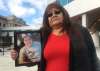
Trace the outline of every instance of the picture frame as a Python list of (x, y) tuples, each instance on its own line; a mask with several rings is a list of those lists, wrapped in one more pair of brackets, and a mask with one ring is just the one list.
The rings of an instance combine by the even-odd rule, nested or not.
[(15, 31), (14, 34), (14, 48), (17, 52), (18, 53), (17, 57), (15, 61), (15, 65), (16, 67), (19, 66), (33, 66), (39, 63), (41, 58), (41, 34), (39, 30), (35, 31), (31, 31), (27, 30), (29, 31), (25, 30), (27, 31)]

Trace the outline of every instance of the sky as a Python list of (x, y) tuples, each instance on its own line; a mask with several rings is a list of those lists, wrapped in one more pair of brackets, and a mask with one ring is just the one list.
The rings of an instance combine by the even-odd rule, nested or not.
[(9, 16), (14, 15), (19, 18), (21, 18), (25, 21), (27, 25), (31, 25), (41, 23), (42, 21), (43, 14), (46, 6), (46, 0), (0, 0), (0, 15), (3, 16)]

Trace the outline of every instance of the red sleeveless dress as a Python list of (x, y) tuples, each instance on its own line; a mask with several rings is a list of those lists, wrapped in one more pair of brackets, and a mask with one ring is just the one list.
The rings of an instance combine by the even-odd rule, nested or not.
[(60, 36), (54, 35), (56, 34), (51, 34), (48, 39), (47, 43), (44, 49), (44, 57), (46, 60), (46, 64), (47, 62), (45, 71), (69, 71), (69, 56), (70, 42), (69, 38), (67, 34), (64, 34)]

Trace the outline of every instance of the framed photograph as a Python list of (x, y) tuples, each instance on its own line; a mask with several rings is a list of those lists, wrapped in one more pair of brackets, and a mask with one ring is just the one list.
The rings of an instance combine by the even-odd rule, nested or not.
[(14, 34), (14, 45), (15, 49), (18, 53), (17, 57), (15, 61), (15, 66), (32, 66), (37, 64), (37, 62), (38, 64), (41, 58), (41, 35), (40, 31), (15, 31)]

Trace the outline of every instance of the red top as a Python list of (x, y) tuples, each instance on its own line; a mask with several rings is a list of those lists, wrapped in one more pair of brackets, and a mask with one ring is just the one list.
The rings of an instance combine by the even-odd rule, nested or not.
[(44, 57), (46, 60), (46, 64), (47, 62), (46, 66), (46, 70), (44, 71), (69, 71), (69, 49), (70, 45), (68, 44), (70, 44), (68, 35), (66, 34), (62, 34), (64, 35), (59, 36), (52, 34), (51, 34), (48, 39), (47, 43), (44, 49)]

